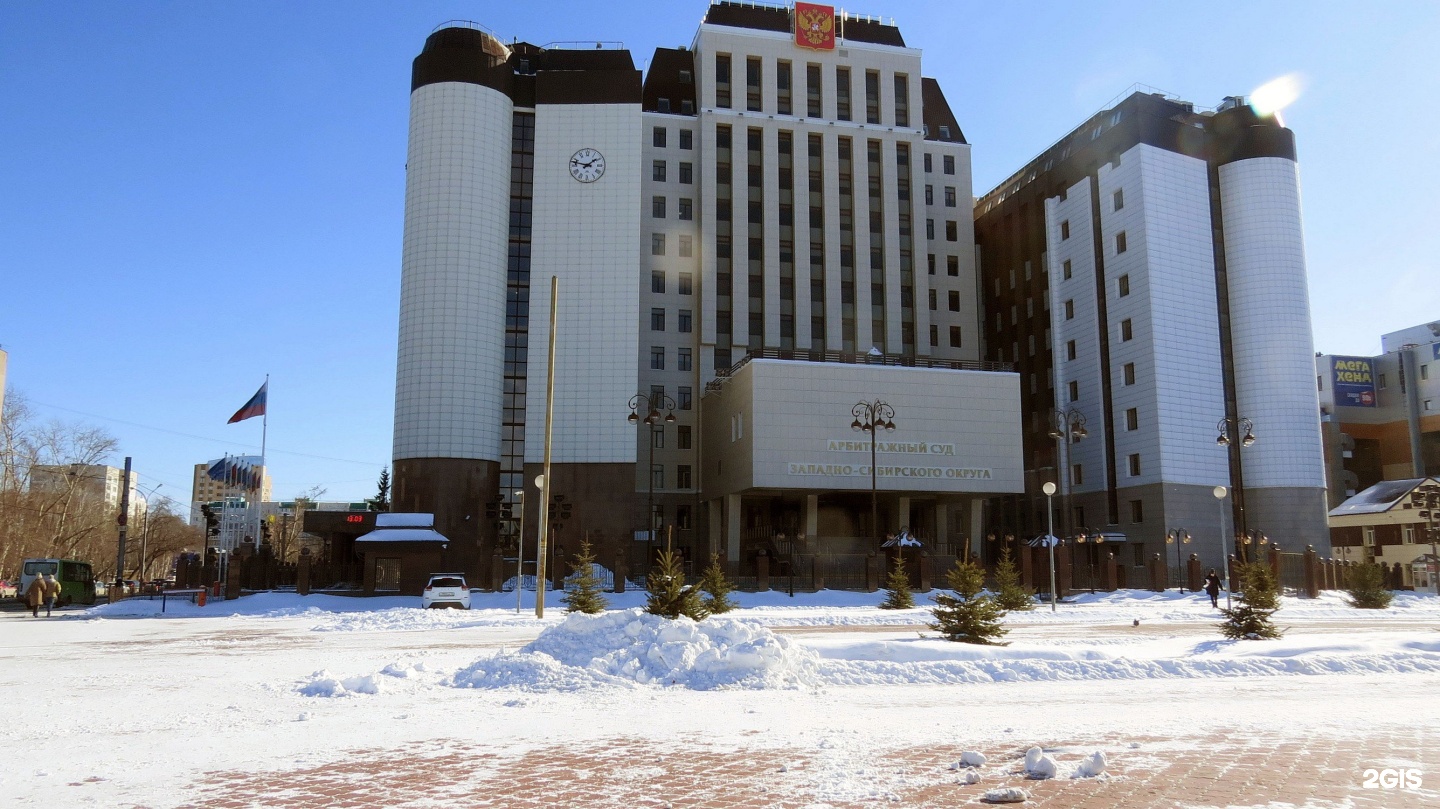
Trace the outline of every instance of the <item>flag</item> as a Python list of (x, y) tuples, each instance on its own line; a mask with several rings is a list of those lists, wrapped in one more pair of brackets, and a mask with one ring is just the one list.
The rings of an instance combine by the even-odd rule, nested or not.
[(262, 416), (266, 414), (268, 379), (255, 394), (231, 417), (227, 423), (234, 423), (258, 416)]

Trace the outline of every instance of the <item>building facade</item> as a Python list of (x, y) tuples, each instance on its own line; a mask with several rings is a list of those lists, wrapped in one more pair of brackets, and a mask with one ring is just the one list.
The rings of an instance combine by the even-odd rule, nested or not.
[[(80, 501), (97, 504), (118, 514), (126, 486), (124, 470), (103, 464), (66, 464), (62, 465), (37, 465), (31, 469), (30, 487), (34, 491), (41, 491), (70, 495)], [(128, 481), (130, 512), (130, 519), (136, 519), (148, 511), (145, 497), (138, 496), (138, 473), (132, 470)]]
[[(496, 517), (528, 492), (543, 460), (551, 277), (559, 281), (549, 493), (569, 505), (562, 543), (583, 532), (608, 554), (630, 556), (652, 528), (698, 559), (715, 552), (741, 563), (749, 552), (739, 539), (800, 532), (846, 544), (919, 524), (934, 542), (964, 543), (983, 522), (975, 499), (1019, 490), (1019, 378), (982, 355), (972, 226), (969, 147), (939, 88), (894, 25), (827, 12), (806, 28), (789, 7), (720, 2), (710, 5), (690, 48), (656, 50), (643, 81), (627, 50), (605, 46), (575, 50), (508, 44), (477, 28), (445, 28), (431, 35), (413, 70), (396, 418), (394, 503), (397, 510), (433, 513), (457, 564), (474, 567), (510, 543), (516, 521)], [(938, 481), (875, 475), (885, 502), (871, 519), (869, 474), (857, 475), (836, 432), (849, 433), (853, 405), (880, 397), (895, 406), (896, 435), (878, 451), (877, 469), (942, 469)], [(782, 452), (761, 453), (753, 441), (781, 422), (797, 443)], [(938, 465), (913, 464), (903, 448), (933, 445), (961, 454)], [(526, 503), (527, 535), (553, 504)], [(733, 440), (730, 424), (757, 426)], [(960, 436), (945, 424), (975, 427)]]
[[(1193, 547), (1207, 563), (1217, 563), (1231, 536), (1260, 531), (1289, 550), (1328, 549), (1319, 403), (1309, 372), (1313, 357), (1294, 138), (1274, 117), (1260, 117), (1240, 98), (1229, 98), (1214, 112), (1156, 94), (1136, 93), (1091, 118), (977, 202), (975, 213), (988, 359), (1014, 362), (1022, 377), (1027, 496), (1000, 502), (996, 517), (1021, 534), (1044, 526), (1044, 499), (1032, 496), (1047, 479), (1071, 493), (1057, 518), (1066, 533), (1102, 531), (1130, 545), (1116, 556), (1134, 564), (1165, 551), (1168, 532), (1183, 529), (1198, 540)], [(1218, 505), (1213, 489), (1219, 485), (1228, 490)]]
[(234, 551), (248, 538), (254, 539), (261, 514), (259, 504), (272, 498), (272, 485), (270, 475), (260, 455), (228, 456), (228, 460), (253, 467), (258, 474), (258, 490), (251, 490), (242, 485), (211, 478), (207, 472), (223, 459), (217, 459), (195, 465), (192, 474), (192, 496), (189, 524), (206, 528), (203, 506), (209, 506), (217, 519), (218, 534), (207, 539), (207, 546), (226, 552)]

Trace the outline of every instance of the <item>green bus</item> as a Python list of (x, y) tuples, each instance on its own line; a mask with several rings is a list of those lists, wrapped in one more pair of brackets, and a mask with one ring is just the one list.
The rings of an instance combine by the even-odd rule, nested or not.
[(55, 559), (25, 559), (23, 565), (18, 597), (23, 600), (32, 581), (48, 573), (54, 575), (61, 586), (61, 592), (56, 604), (63, 606), (74, 604), (93, 605), (96, 599), (92, 567), (90, 563), (73, 560)]

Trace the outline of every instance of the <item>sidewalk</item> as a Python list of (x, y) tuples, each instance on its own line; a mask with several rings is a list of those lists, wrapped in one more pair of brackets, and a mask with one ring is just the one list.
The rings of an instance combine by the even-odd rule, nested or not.
[[(497, 756), (478, 748), (438, 744), (419, 749), (361, 751), (342, 764), (269, 773), (219, 772), (194, 785), (192, 806), (231, 809), (246, 807), (386, 807), (442, 804), (515, 809), (534, 807), (748, 809), (820, 807), (847, 809), (887, 804), (909, 807), (979, 806), (986, 789), (1009, 785), (1025, 787), (1033, 797), (1022, 806), (1079, 809), (1215, 807), (1398, 808), (1440, 805), (1440, 739), (1423, 729), (1311, 738), (1302, 744), (1279, 737), (1127, 741), (1121, 749), (1101, 738), (1045, 746), (1061, 762), (1061, 778), (1034, 782), (1021, 775), (1024, 749), (982, 750), (989, 758), (980, 783), (961, 786), (951, 766), (963, 749), (946, 745), (879, 751), (857, 757), (844, 752), (715, 751), (691, 744), (665, 749), (631, 739), (613, 739), (600, 750), (572, 750), (560, 744), (518, 758)], [(1364, 789), (1364, 769), (1417, 767), (1425, 780), (1422, 790)], [(1082, 756), (1100, 748), (1111, 759), (1107, 776), (1090, 779), (1065, 778)]]

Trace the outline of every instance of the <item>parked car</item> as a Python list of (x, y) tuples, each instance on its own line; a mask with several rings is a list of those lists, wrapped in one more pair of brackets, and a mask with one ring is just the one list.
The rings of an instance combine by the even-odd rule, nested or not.
[(470, 591), (462, 573), (443, 573), (431, 575), (422, 595), (422, 607), (426, 609), (440, 607), (451, 607), (470, 610)]
[(18, 596), (18, 587), (7, 580), (0, 580), (0, 598), (4, 598)]

